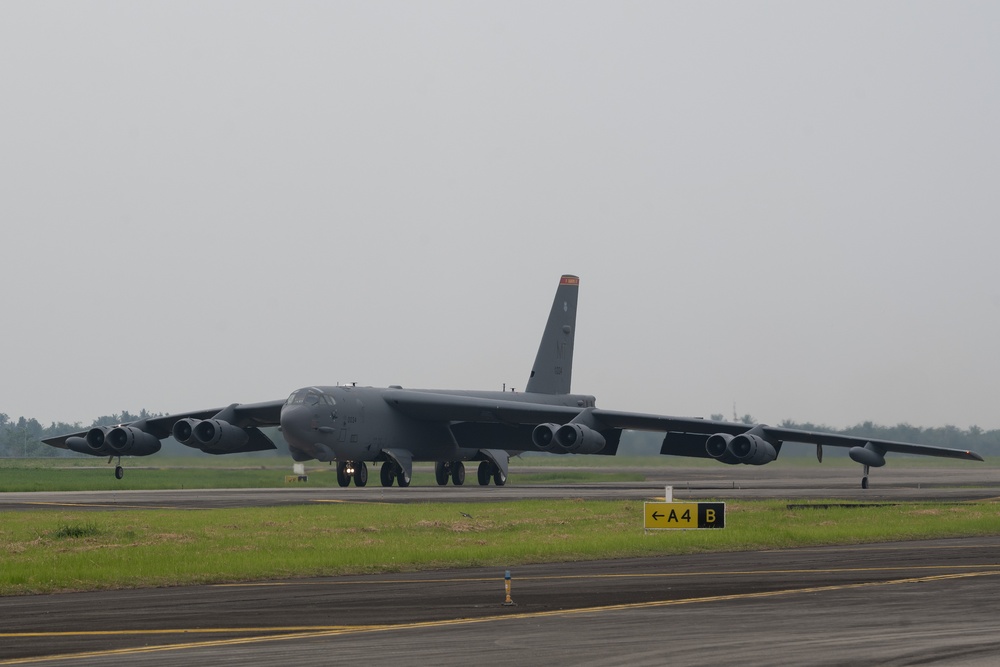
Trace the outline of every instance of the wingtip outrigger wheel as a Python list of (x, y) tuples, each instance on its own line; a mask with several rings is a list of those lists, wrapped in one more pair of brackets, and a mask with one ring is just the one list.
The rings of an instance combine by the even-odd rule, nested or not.
[(861, 483), (862, 489), (869, 489), (869, 477), (868, 479), (869, 471), (869, 465), (864, 465), (864, 469), (863, 476)]

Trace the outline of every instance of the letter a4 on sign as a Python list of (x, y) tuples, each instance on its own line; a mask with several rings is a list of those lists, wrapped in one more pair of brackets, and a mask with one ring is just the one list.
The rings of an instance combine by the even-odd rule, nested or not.
[(725, 503), (682, 503), (648, 502), (644, 504), (644, 526), (645, 530), (666, 529), (694, 529), (725, 528)]

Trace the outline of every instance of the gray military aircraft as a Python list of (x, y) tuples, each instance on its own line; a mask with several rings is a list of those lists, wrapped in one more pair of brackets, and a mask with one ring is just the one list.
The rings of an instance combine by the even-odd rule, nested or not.
[(575, 275), (562, 275), (524, 392), (434, 390), (348, 386), (307, 387), (295, 390), (287, 399), (253, 404), (238, 404), (141, 420), (110, 427), (104, 426), (44, 440), (47, 444), (85, 454), (118, 458), (115, 477), (122, 478), (121, 456), (146, 456), (158, 452), (165, 437), (213, 455), (276, 449), (259, 427), (279, 426), (294, 460), (336, 462), (340, 486), (368, 484), (368, 462), (379, 463), (382, 486), (410, 486), (413, 461), (434, 461), (437, 484), (464, 484), (466, 461), (478, 461), (478, 484), (506, 484), (510, 455), (528, 451), (574, 454), (616, 454), (623, 429), (663, 432), (662, 454), (715, 459), (726, 464), (762, 465), (775, 460), (786, 441), (815, 445), (821, 462), (823, 446), (847, 447), (850, 458), (864, 466), (862, 488), (868, 488), (869, 468), (885, 465), (885, 454), (894, 452), (983, 461), (982, 457), (970, 451), (768, 426), (597, 409), (595, 396), (570, 393), (579, 281)]

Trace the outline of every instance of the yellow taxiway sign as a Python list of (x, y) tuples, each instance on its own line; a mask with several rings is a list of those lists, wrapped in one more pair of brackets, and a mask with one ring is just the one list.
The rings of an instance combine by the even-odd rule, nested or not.
[(653, 529), (688, 529), (725, 528), (725, 503), (715, 502), (679, 503), (669, 502), (645, 502), (644, 507), (644, 528), (648, 530)]

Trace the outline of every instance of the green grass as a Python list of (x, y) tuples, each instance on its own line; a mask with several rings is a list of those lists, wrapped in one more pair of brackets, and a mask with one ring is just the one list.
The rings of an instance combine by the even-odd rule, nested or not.
[(246, 581), (339, 574), (393, 572), (448, 567), (493, 566), (504, 568), (532, 562), (559, 562), (697, 552), (786, 548), (820, 544), (853, 543), (997, 533), (997, 503), (903, 504), (893, 506), (789, 510), (785, 501), (731, 502), (727, 505), (727, 527), (722, 530), (643, 533), (641, 501), (577, 501), (492, 503), (364, 504), (344, 503), (265, 508), (213, 510), (149, 510), (129, 512), (83, 512), (31, 511), (6, 513), (0, 527), (0, 595), (64, 591)]

